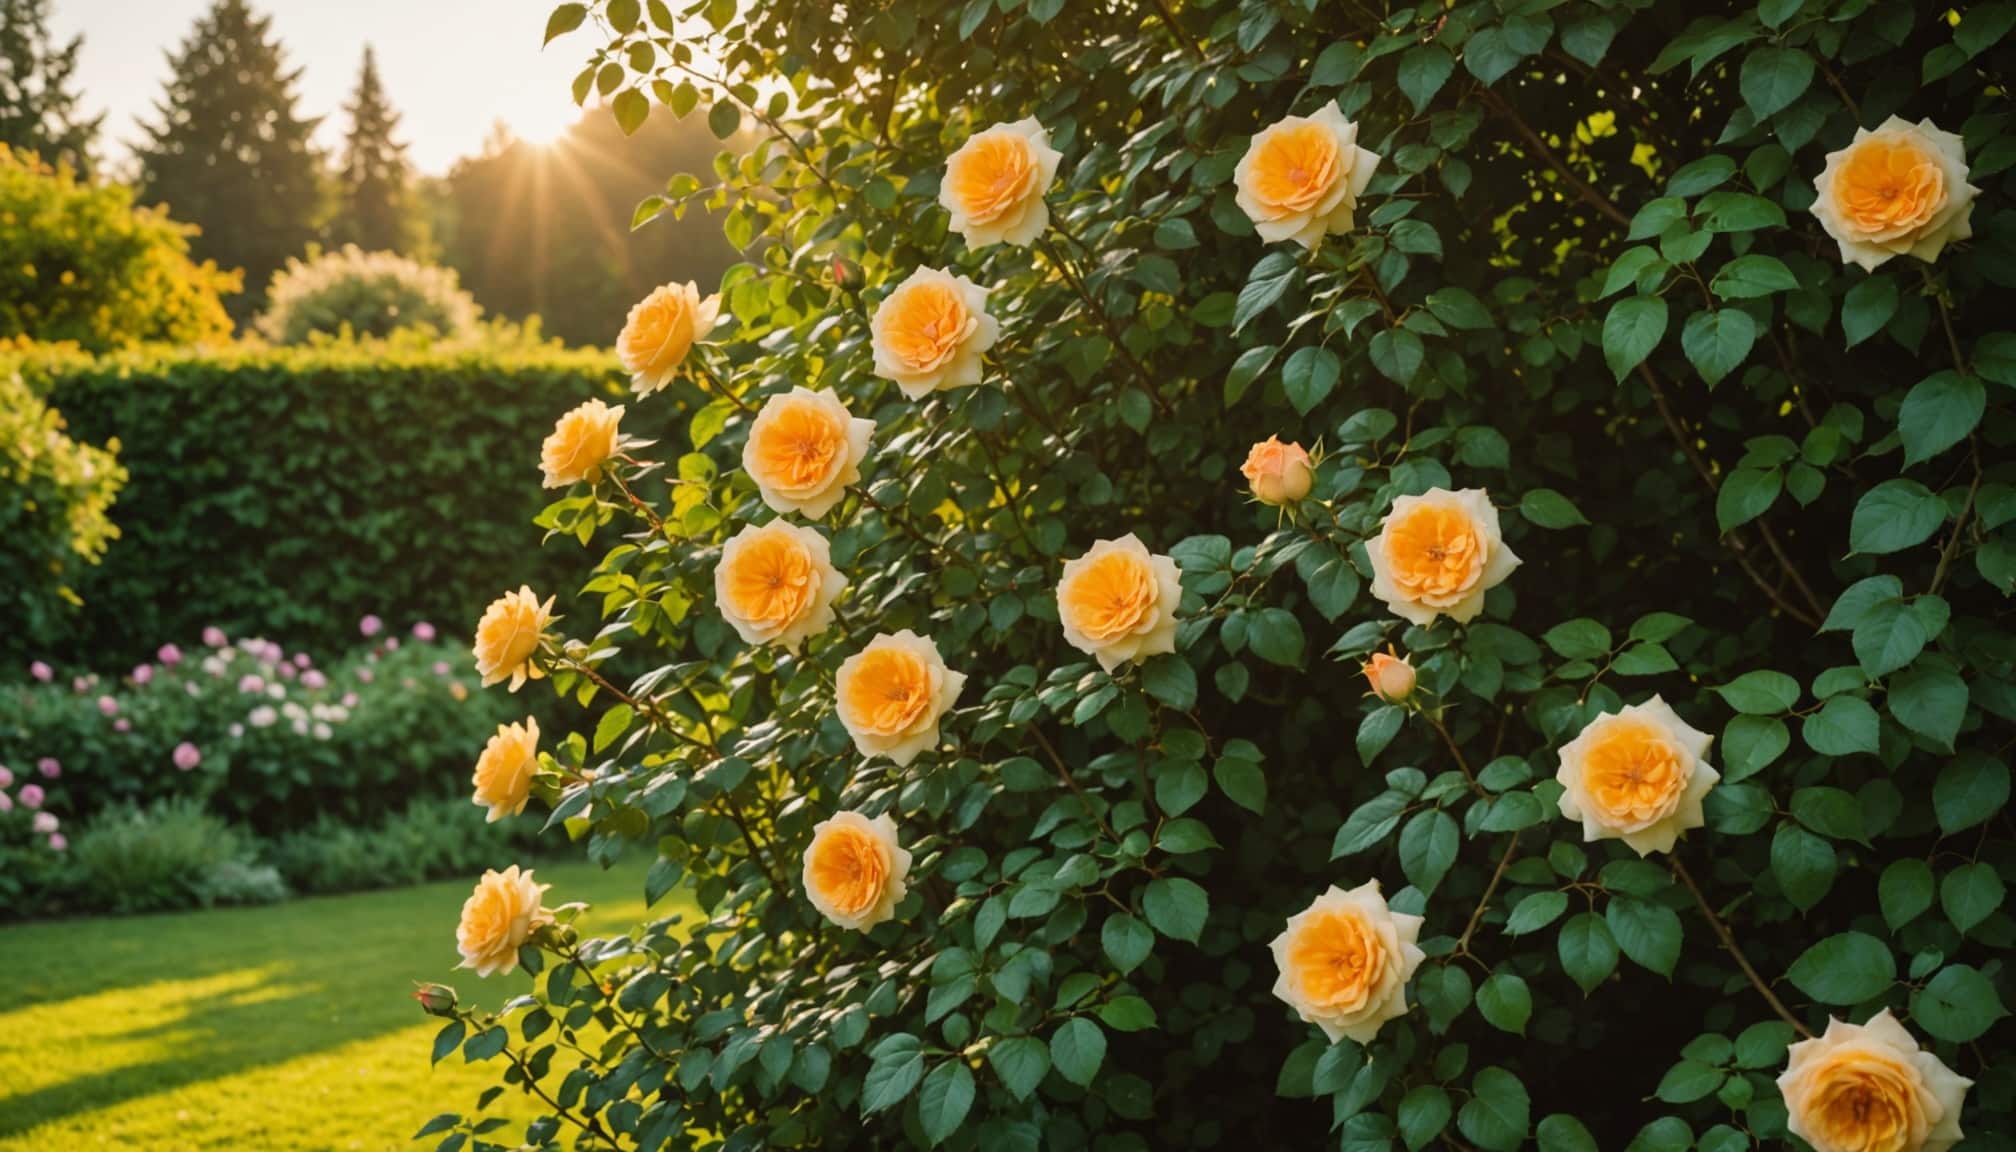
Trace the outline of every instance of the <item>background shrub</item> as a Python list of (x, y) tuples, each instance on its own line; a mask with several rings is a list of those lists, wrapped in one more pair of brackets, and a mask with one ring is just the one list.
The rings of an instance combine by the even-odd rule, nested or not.
[(228, 339), (232, 328), (220, 297), (238, 291), (238, 276), (189, 259), (190, 228), (173, 222), (159, 209), (135, 209), (130, 188), (80, 180), (67, 168), (54, 168), (0, 145), (0, 251), (8, 254), (0, 269), (0, 338), (25, 337), (51, 342), (72, 342), (89, 351), (120, 349), (148, 342), (198, 343)]
[(304, 893), (329, 893), (409, 884), (507, 866), (536, 845), (537, 822), (525, 818), (487, 823), (487, 813), (459, 789), (453, 796), (418, 794), (404, 807), (375, 822), (349, 823), (325, 817), (305, 828), (282, 835), (269, 845), (266, 856), (290, 886)]
[(91, 820), (73, 844), (75, 900), (84, 907), (122, 913), (150, 912), (223, 903), (264, 903), (284, 898), (287, 892), (272, 869), (254, 864), (252, 841), (192, 797), (165, 798), (145, 807), (121, 806), (108, 809)]
[(345, 245), (334, 251), (316, 254), (305, 260), (292, 257), (274, 277), (268, 292), (268, 306), (255, 325), (268, 341), (289, 345), (306, 343), (312, 336), (384, 337), (401, 330), (418, 330), (449, 338), (466, 337), (476, 330), (479, 310), (472, 296), (460, 287), (455, 272), (391, 252), (366, 252), (354, 245)]
[[(878, 425), (860, 489), (821, 522), (848, 586), (839, 622), (796, 653), (742, 644), (712, 608), (713, 568), (729, 535), (770, 517), (737, 467), (748, 418), (725, 401), (682, 420), (646, 397), (625, 418), (678, 483), (669, 500), (639, 467), (616, 468), (645, 511), (608, 483), (564, 514), (623, 517), (641, 537), (599, 556), (605, 618), (563, 623), (545, 655), (559, 689), (604, 695), (594, 732), (559, 741), (541, 792), (594, 856), (655, 849), (652, 893), (690, 877), (710, 922), (588, 940), (548, 931), (538, 1001), (449, 1023), (435, 1050), (553, 1071), (570, 1092), (526, 1137), (657, 1148), (702, 1130), (726, 1147), (1203, 1148), (1743, 1149), (1787, 1139), (1777, 1076), (1797, 1035), (1889, 1008), (1933, 1055), (1975, 1083), (1958, 1120), (1976, 1147), (2006, 1148), (2013, 1121), (2008, 730), (2016, 715), (2010, 572), (2016, 420), (2007, 293), (2014, 275), (2007, 5), (1809, 0), (1358, 5), (1298, 1), (695, 5), (676, 42), (667, 5), (561, 4), (548, 35), (584, 26), (619, 118), (712, 100), (717, 130), (754, 116), (778, 139), (708, 182), (733, 237), (776, 239), (722, 282), (734, 329), (700, 363), (751, 406), (789, 385), (828, 387)], [(1868, 271), (1848, 264), (1808, 209), (1827, 155), (1895, 113), (1962, 134), (1975, 186), (1971, 240)], [(1595, 718), (1657, 694), (1715, 739), (1704, 825), (1647, 859), (1562, 817), (1557, 751)], [(1405, 1013), (1368, 1040), (1330, 1042), (1274, 996), (1270, 941), (1323, 890), (1373, 882), (1423, 925)], [(1409, 626), (1367, 593), (1367, 544), (1401, 495), (1485, 488), (1523, 565), (1466, 621)], [(1256, 239), (1232, 181), (1254, 132), (1334, 101), (1381, 159), (1349, 230), (1312, 251)], [(1175, 654), (1106, 671), (1066, 644), (1055, 617), (1061, 561), (1130, 531), (1181, 565), (1183, 617)], [(869, 315), (919, 265), (971, 275), (1003, 328), (984, 385), (907, 401), (873, 371)], [(903, 766), (856, 755), (834, 715), (834, 672), (876, 630), (928, 632), (966, 684), (938, 746)], [(977, 129), (1036, 116), (1064, 157), (1035, 247), (969, 248), (937, 205), (945, 158)], [(796, 883), (813, 824), (843, 809), (892, 816), (915, 863), (893, 921), (864, 934), (827, 923)], [(1250, 506), (1234, 468), (1270, 433), (1327, 447), (1311, 496), (1287, 513)], [(1355, 662), (1388, 643), (1415, 662), (1421, 690), (1405, 709), (1368, 696)], [(578, 678), (618, 647), (658, 658), (617, 700)], [(545, 1025), (597, 1016), (617, 1034), (593, 1060), (578, 1060)], [(796, 100), (782, 121), (754, 94), (787, 76)]]
[[(194, 637), (210, 624), (323, 652), (352, 640), (358, 618), (372, 611), (393, 619), (433, 621), (451, 635), (471, 631), (491, 586), (525, 582), (558, 589), (566, 561), (521, 529), (540, 505), (535, 458), (530, 488), (499, 479), (526, 466), (521, 446), (550, 432), (557, 413), (593, 395), (612, 396), (620, 378), (606, 353), (358, 344), (311, 349), (136, 353), (93, 361), (72, 355), (28, 356), (20, 369), (67, 416), (73, 437), (86, 441), (119, 440), (130, 479), (115, 517), (126, 542), (75, 587), (89, 607), (48, 640), (71, 663), (120, 672), (149, 657), (165, 637)], [(0, 635), (0, 659), (15, 669), (49, 650), (10, 630)]]
[(0, 362), (0, 585), (9, 589), (11, 628), (20, 643), (48, 642), (77, 598), (71, 584), (84, 566), (97, 563), (117, 531), (107, 513), (127, 475), (116, 459), (116, 438), (103, 449), (67, 436), (63, 418), (30, 389), (18, 372), (8, 372)]

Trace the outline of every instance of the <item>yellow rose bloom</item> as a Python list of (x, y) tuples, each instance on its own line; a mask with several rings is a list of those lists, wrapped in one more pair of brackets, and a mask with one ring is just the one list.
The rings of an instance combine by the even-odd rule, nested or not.
[(1044, 196), (1054, 177), (1062, 155), (1050, 146), (1048, 133), (1034, 117), (994, 126), (972, 136), (948, 160), (938, 197), (951, 216), (950, 229), (963, 235), (969, 248), (976, 249), (1003, 242), (1022, 247), (1030, 245), (1047, 229), (1050, 217)]
[(1065, 637), (1072, 646), (1094, 657), (1108, 673), (1127, 661), (1174, 652), (1181, 587), (1177, 567), (1172, 558), (1153, 553), (1132, 533), (1118, 539), (1098, 541), (1082, 556), (1066, 562), (1057, 589), (1058, 610)]
[(656, 289), (631, 309), (617, 341), (617, 352), (624, 369), (631, 374), (634, 390), (641, 396), (665, 387), (694, 345), (711, 330), (719, 318), (720, 298), (718, 294), (702, 298), (695, 283), (667, 284)]
[(1405, 985), (1426, 956), (1416, 943), (1423, 917), (1391, 911), (1375, 879), (1347, 892), (1332, 886), (1303, 911), (1288, 920), (1285, 931), (1270, 944), (1279, 972), (1273, 994), (1291, 1006), (1303, 1021), (1317, 1025), (1331, 1042), (1347, 1037), (1362, 1045), (1372, 1043), (1383, 1023), (1406, 1013)]
[(1657, 694), (1644, 704), (1624, 706), (1620, 712), (1601, 714), (1561, 749), (1557, 778), (1564, 790), (1558, 803), (1564, 817), (1582, 822), (1585, 841), (1621, 839), (1642, 857), (1652, 852), (1670, 852), (1682, 831), (1704, 825), (1703, 800), (1720, 776), (1705, 760), (1713, 738), (1689, 726)]
[(1964, 1098), (1972, 1081), (1951, 1071), (1933, 1053), (1925, 1051), (1886, 1008), (1859, 1027), (1831, 1017), (1824, 1035), (1794, 1044), (1788, 1050), (1788, 1066), (1777, 1082), (1787, 1109), (1788, 1129), (1820, 1152), (1944, 1152), (1962, 1139), (1960, 1119)]
[(609, 406), (598, 398), (587, 401), (563, 415), (542, 445), (541, 460), (544, 488), (564, 487), (581, 480), (599, 479), (602, 466), (614, 454), (618, 440), (618, 427), (625, 410), (623, 406)]
[(874, 420), (853, 417), (835, 393), (795, 387), (789, 393), (770, 396), (751, 424), (741, 460), (767, 506), (780, 514), (798, 513), (814, 519), (822, 517), (842, 498), (848, 486), (861, 480), (860, 463), (865, 459), (875, 426)]
[(1422, 495), (1397, 497), (1377, 536), (1366, 547), (1375, 573), (1371, 592), (1398, 616), (1425, 627), (1444, 614), (1461, 624), (1481, 613), (1487, 590), (1503, 582), (1522, 561), (1503, 543), (1497, 511), (1481, 488), (1456, 491), (1435, 488)]
[(544, 632), (553, 619), (553, 597), (541, 604), (528, 586), (523, 586), (516, 592), (507, 593), (489, 605), (478, 625), (473, 652), (476, 668), (485, 687), (508, 680), (514, 693), (529, 679), (541, 679), (546, 673), (531, 660), (539, 647)]
[(537, 767), (537, 747), (540, 735), (536, 718), (528, 718), (521, 724), (500, 724), (495, 734), (489, 738), (476, 764), (473, 775), (474, 803), (489, 807), (487, 822), (493, 823), (506, 816), (522, 813), (529, 800), (532, 779)]
[(929, 267), (919, 267), (877, 307), (871, 322), (875, 374), (896, 383), (908, 399), (922, 399), (935, 391), (980, 384), (983, 373), (983, 357), (999, 337), (999, 323), (985, 311), (987, 292), (965, 277)]
[(1253, 445), (1241, 470), (1255, 498), (1269, 505), (1280, 505), (1300, 500), (1308, 494), (1312, 486), (1314, 475), (1308, 453), (1297, 442), (1284, 444), (1274, 435)]
[(714, 574), (717, 602), (724, 617), (746, 644), (778, 643), (794, 653), (805, 638), (825, 631), (836, 618), (832, 603), (848, 582), (831, 564), (829, 542), (814, 529), (774, 521), (766, 525), (745, 527), (725, 544)]
[(1909, 254), (1927, 262), (1937, 259), (1946, 243), (1971, 237), (1971, 213), (1979, 189), (1967, 183), (1969, 172), (1961, 136), (1938, 129), (1929, 119), (1914, 125), (1893, 115), (1874, 131), (1859, 128), (1851, 145), (1827, 155), (1825, 167), (1815, 181), (1816, 199), (1810, 208), (1839, 247), (1842, 259), (1870, 271), (1898, 255)]
[(856, 811), (842, 811), (815, 826), (813, 839), (803, 854), (803, 882), (809, 898), (818, 910), (836, 925), (865, 932), (893, 917), (895, 906), (905, 897), (912, 854), (898, 845), (896, 824), (886, 813), (871, 820)]
[(463, 907), (457, 933), (457, 943), (464, 967), (474, 969), (480, 977), (509, 972), (516, 967), (519, 950), (536, 928), (551, 921), (551, 915), (542, 906), (542, 896), (550, 886), (535, 884), (532, 871), (512, 866), (502, 872), (486, 871)]
[(966, 676), (947, 668), (934, 642), (907, 629), (891, 634), (879, 634), (861, 651), (843, 661), (836, 675), (836, 712), (863, 757), (886, 756), (900, 767), (909, 764), (917, 754), (939, 743), (939, 720), (960, 695)]
[(1382, 158), (1357, 145), (1358, 126), (1345, 118), (1340, 108), (1331, 102), (1307, 117), (1288, 116), (1256, 134), (1234, 172), (1236, 200), (1264, 241), (1291, 240), (1313, 250), (1325, 235), (1347, 233), (1353, 226), (1358, 197), (1364, 192)]

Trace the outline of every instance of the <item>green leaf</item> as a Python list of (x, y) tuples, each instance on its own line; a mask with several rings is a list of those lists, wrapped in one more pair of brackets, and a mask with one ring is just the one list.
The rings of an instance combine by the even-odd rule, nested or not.
[(1913, 1022), (1935, 1038), (1952, 1043), (1972, 1043), (2008, 1013), (1993, 984), (1986, 975), (1967, 965), (1952, 965), (1943, 969), (1912, 997), (1910, 1009)]
[(1747, 779), (1771, 764), (1790, 747), (1790, 730), (1782, 720), (1764, 716), (1739, 715), (1732, 718), (1725, 728), (1721, 745), (1723, 780), (1731, 784)]
[(1824, 755), (1841, 756), (1859, 753), (1875, 754), (1878, 749), (1879, 720), (1875, 711), (1866, 700), (1852, 696), (1839, 695), (1829, 698), (1819, 711), (1804, 718), (1802, 725), (1802, 737), (1811, 749)]
[(1429, 43), (1410, 49), (1400, 59), (1397, 78), (1400, 89), (1408, 98), (1416, 114), (1421, 113), (1454, 71), (1455, 62), (1447, 50), (1438, 44)]
[(1909, 730), (1924, 738), (1943, 751), (1950, 752), (1965, 717), (1969, 699), (1968, 687), (1958, 674), (1942, 666), (1927, 662), (1913, 666), (1892, 678), (1887, 699), (1889, 712)]
[(2011, 775), (2007, 764), (1983, 754), (1970, 752), (1948, 762), (1941, 768), (1933, 789), (1933, 802), (1940, 829), (1949, 835), (1986, 822), (1994, 816), (2006, 805), (2011, 793)]
[(1685, 355), (1710, 386), (1716, 385), (1747, 358), (1757, 336), (1756, 324), (1749, 314), (1735, 307), (1716, 310), (1695, 312), (1683, 326), (1682, 345)]
[(1887, 277), (1873, 275), (1852, 286), (1844, 297), (1841, 316), (1847, 347), (1852, 348), (1882, 330), (1896, 313), (1900, 297), (1897, 282)]
[(1667, 1103), (1682, 1104), (1704, 1099), (1720, 1087), (1725, 1074), (1716, 1067), (1690, 1059), (1684, 1059), (1667, 1070), (1655, 1092), (1656, 1098)]
[(1559, 934), (1558, 953), (1565, 971), (1587, 995), (1604, 982), (1615, 969), (1619, 950), (1604, 919), (1586, 911), (1565, 922)]
[(433, 1063), (437, 1064), (460, 1046), (466, 1034), (466, 1024), (458, 1018), (447, 1023), (437, 1033), (433, 1042), (431, 1058)]
[(725, 140), (733, 136), (740, 128), (741, 113), (739, 107), (731, 101), (725, 99), (716, 102), (709, 108), (708, 121), (710, 130), (717, 139)]
[(1051, 1064), (1050, 1048), (1042, 1041), (1028, 1035), (1003, 1038), (989, 1049), (988, 1058), (990, 1065), (1012, 1096), (1019, 1101), (1029, 1099), (1048, 1072)]
[(1305, 415), (1326, 399), (1342, 376), (1342, 360), (1337, 354), (1324, 347), (1310, 346), (1298, 349), (1290, 356), (1283, 369), (1282, 380), (1284, 390), (1297, 411)]
[(1797, 703), (1800, 693), (1798, 682), (1788, 675), (1774, 670), (1754, 670), (1714, 689), (1730, 706), (1739, 712), (1750, 715), (1774, 715), (1790, 711)]
[(1893, 933), (1929, 909), (1934, 901), (1934, 877), (1931, 867), (1922, 859), (1905, 858), (1893, 862), (1885, 868), (1879, 881), (1879, 905), (1886, 923)]
[(1193, 881), (1179, 877), (1160, 877), (1148, 882), (1143, 897), (1143, 912), (1149, 924), (1165, 937), (1197, 943), (1208, 914), (1209, 902), (1206, 892)]
[(1663, 297), (1638, 296), (1619, 300), (1606, 315), (1602, 333), (1602, 345), (1606, 362), (1619, 382), (1648, 357), (1663, 337), (1668, 324), (1669, 308)]
[(580, 3), (566, 3), (556, 7), (549, 16), (542, 44), (550, 44), (553, 40), (578, 28), (584, 21), (587, 15), (587, 5)]
[(1895, 956), (1881, 940), (1863, 933), (1850, 931), (1830, 936), (1807, 948), (1793, 963), (1787, 973), (1788, 978), (1801, 992), (1822, 1004), (1848, 1006), (1860, 1004), (1878, 997), (1895, 982), (1897, 975)]
[(1239, 293), (1234, 315), (1234, 329), (1235, 333), (1256, 317), (1270, 308), (1282, 297), (1296, 277), (1299, 267), (1294, 255), (1284, 251), (1269, 252), (1254, 267), (1246, 283)]
[(1476, 999), (1479, 1011), (1488, 1023), (1501, 1030), (1523, 1036), (1532, 1012), (1531, 993), (1524, 980), (1509, 971), (1501, 970), (1488, 977), (1477, 990)]
[(1418, 1152), (1440, 1135), (1453, 1115), (1454, 1107), (1446, 1090), (1436, 1084), (1418, 1084), (1407, 1092), (1400, 1102), (1397, 1113), (1398, 1128), (1403, 1141), (1410, 1152)]
[(1540, 1152), (1598, 1152), (1598, 1147), (1593, 1138), (1581, 1121), (1570, 1115), (1557, 1113), (1544, 1118), (1537, 1127), (1536, 1134)]
[(1403, 828), (1399, 841), (1400, 864), (1408, 880), (1423, 892), (1431, 895), (1454, 863), (1460, 844), (1460, 829), (1453, 818), (1438, 808), (1416, 813)]
[(1728, 474), (1717, 493), (1716, 510), (1718, 527), (1724, 534), (1762, 515), (1777, 499), (1783, 489), (1783, 473), (1776, 467), (1767, 469), (1737, 468)]
[(1760, 122), (1791, 105), (1810, 86), (1815, 70), (1814, 59), (1804, 51), (1773, 46), (1763, 46), (1752, 50), (1742, 65), (1739, 86), (1743, 99)]
[(1128, 913), (1116, 913), (1106, 919), (1102, 926), (1101, 939), (1103, 951), (1122, 975), (1129, 973), (1146, 960), (1152, 950), (1154, 938), (1152, 930), (1138, 919)]
[(1605, 909), (1605, 920), (1615, 941), (1624, 954), (1643, 967), (1671, 978), (1680, 953), (1682, 938), (1682, 926), (1676, 913), (1663, 905), (1634, 897), (1620, 896), (1612, 899)]
[(1392, 381), (1403, 386), (1411, 382), (1418, 372), (1424, 357), (1424, 348), (1420, 337), (1413, 332), (1402, 328), (1382, 330), (1371, 338), (1368, 349), (1370, 358), (1375, 368)]
[(1974, 862), (1949, 871), (1941, 882), (1939, 891), (1941, 908), (1955, 927), (1964, 935), (1977, 926), (2003, 904), (2006, 889), (1993, 866), (1984, 862)]
[(1376, 796), (1354, 810), (1337, 833), (1332, 845), (1332, 859), (1368, 850), (1381, 844), (1394, 830), (1408, 802), (1407, 797), (1401, 793), (1389, 791)]
[(1097, 1023), (1086, 1017), (1076, 1017), (1067, 1021), (1053, 1033), (1050, 1044), (1051, 1063), (1061, 1077), (1080, 1087), (1089, 1087), (1102, 1064), (1108, 1041)]
[(1531, 1103), (1526, 1088), (1517, 1076), (1494, 1065), (1478, 1069), (1472, 1081), (1472, 1095), (1458, 1114), (1458, 1129), (1475, 1145), (1490, 1152), (1514, 1152), (1527, 1138)]
[(1566, 910), (1569, 901), (1566, 893), (1551, 890), (1538, 892), (1528, 896), (1515, 906), (1508, 918), (1504, 929), (1506, 934), (1515, 936), (1527, 934), (1549, 925)]
[(632, 135), (642, 126), (648, 116), (650, 106), (648, 98), (638, 89), (631, 88), (618, 93), (612, 102), (612, 111), (621, 131), (627, 136)]
[(1900, 599), (1888, 599), (1868, 608), (1854, 629), (1852, 643), (1860, 667), (1870, 678), (1880, 678), (1910, 664), (1932, 638), (1927, 631), (1923, 618)]
[(886, 1110), (901, 1103), (920, 1083), (924, 1070), (924, 1056), (916, 1038), (906, 1033), (896, 1033), (876, 1046), (874, 1059), (863, 1082), (862, 1109), (864, 1115)]
[(1472, 330), (1492, 328), (1493, 321), (1488, 309), (1472, 292), (1457, 286), (1446, 286), (1427, 293), (1425, 304), (1434, 316), (1452, 328)]
[(1247, 644), (1254, 653), (1270, 663), (1286, 667), (1298, 667), (1303, 659), (1304, 633), (1299, 620), (1293, 613), (1281, 608), (1265, 608), (1247, 615)]
[(1725, 155), (1711, 154), (1689, 162), (1678, 169), (1669, 180), (1665, 193), (1668, 197), (1693, 197), (1717, 188), (1735, 174), (1736, 166), (1735, 161)]
[(975, 1095), (975, 1081), (964, 1059), (954, 1058), (938, 1064), (924, 1080), (918, 1098), (918, 1116), (929, 1146), (934, 1148), (951, 1136), (962, 1124), (971, 1108)]
[(1267, 782), (1264, 772), (1259, 764), (1238, 757), (1224, 756), (1215, 763), (1213, 773), (1221, 791), (1238, 805), (1257, 815), (1264, 815), (1267, 801)]
[(1339, 40), (1326, 47), (1318, 56), (1312, 69), (1310, 85), (1320, 87), (1334, 87), (1344, 84), (1357, 75), (1363, 60), (1363, 50), (1356, 44), (1348, 40)]
[(1862, 496), (1853, 513), (1850, 530), (1850, 547), (1856, 553), (1889, 554), (1914, 546), (1928, 539), (1947, 518), (1946, 506), (1937, 495), (1918, 482), (1896, 477), (1880, 483)]
[(1164, 220), (1157, 224), (1153, 236), (1155, 247), (1165, 251), (1180, 251), (1197, 247), (1199, 243), (1194, 228), (1189, 220), (1179, 217)]
[(1612, 638), (1608, 628), (1594, 619), (1580, 618), (1559, 623), (1542, 635), (1542, 640), (1559, 655), (1570, 660), (1592, 660), (1604, 657), (1612, 648)]
[(1905, 450), (1906, 467), (1935, 457), (1966, 438), (1979, 423), (1985, 409), (1986, 393), (1983, 384), (1976, 378), (1949, 370), (1932, 375), (1915, 385), (1906, 396), (1898, 413), (1898, 428)]
[(1187, 711), (1195, 706), (1198, 689), (1196, 674), (1191, 665), (1179, 655), (1170, 654), (1152, 658), (1142, 666), (1142, 685), (1149, 695), (1171, 708), (1181, 711)]
[(1780, 824), (1773, 838), (1771, 849), (1772, 872), (1787, 898), (1802, 912), (1809, 910), (1831, 890), (1838, 868), (1835, 850), (1825, 840), (1792, 823)]
[(1836, 600), (1822, 626), (1821, 631), (1849, 630), (1858, 627), (1871, 611), (1884, 602), (1900, 598), (1904, 589), (1900, 579), (1894, 576), (1883, 575), (1863, 579), (1845, 589)]
[(1154, 1027), (1156, 1023), (1156, 1014), (1152, 1006), (1141, 996), (1124, 995), (1107, 1002), (1096, 1009), (1100, 1020), (1109, 1027), (1121, 1032), (1138, 1032)]
[(1862, 808), (1855, 795), (1840, 788), (1825, 786), (1811, 786), (1795, 790), (1791, 799), (1791, 810), (1793, 817), (1810, 830), (1833, 839), (1866, 842)]
[(1563, 529), (1589, 523), (1574, 503), (1557, 491), (1545, 488), (1528, 489), (1521, 497), (1519, 508), (1521, 516), (1536, 527), (1547, 529)]
[(1391, 742), (1401, 729), (1407, 712), (1398, 706), (1382, 705), (1364, 717), (1357, 731), (1355, 745), (1361, 762), (1369, 768), (1376, 758)]
[(1797, 279), (1783, 262), (1774, 257), (1755, 253), (1736, 258), (1723, 266), (1710, 285), (1716, 295), (1725, 299), (1751, 299), (1794, 290), (1800, 287)]

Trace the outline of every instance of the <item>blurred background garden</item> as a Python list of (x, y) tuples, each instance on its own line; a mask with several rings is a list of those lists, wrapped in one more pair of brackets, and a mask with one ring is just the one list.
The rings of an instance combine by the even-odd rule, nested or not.
[[(669, 212), (632, 234), (632, 210), (674, 171), (705, 171), (736, 127), (702, 115), (656, 118), (629, 137), (589, 91), (584, 112), (567, 97), (579, 60), (540, 50), (537, 2), (321, 3), (312, 0), (0, 0), (0, 655), (0, 951), (10, 971), (0, 1009), (0, 1147), (395, 1147), (453, 1091), (400, 1092), (426, 1069), (426, 1020), (406, 996), (416, 973), (445, 978), (455, 958), (451, 927), (469, 875), (532, 857), (536, 816), (490, 824), (468, 797), (469, 770), (487, 735), (527, 704), (478, 692), (467, 645), (484, 600), (498, 587), (571, 588), (564, 557), (538, 547), (536, 445), (557, 412), (625, 383), (609, 346), (627, 305), (672, 276), (713, 284), (736, 255), (717, 219)], [(642, 863), (573, 864), (572, 889), (641, 912)], [(314, 1109), (315, 1126), (289, 1122), (290, 1109)]]

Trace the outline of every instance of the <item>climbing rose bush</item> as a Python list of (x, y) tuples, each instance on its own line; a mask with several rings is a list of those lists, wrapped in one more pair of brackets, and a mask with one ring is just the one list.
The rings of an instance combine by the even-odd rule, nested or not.
[[(673, 284), (638, 307), (623, 340), (639, 388), (618, 447), (539, 518), (551, 542), (621, 539), (582, 558), (601, 618), (548, 619), (526, 588), (484, 620), (477, 669), (493, 684), (541, 675), (595, 718), (541, 743), (527, 812), (601, 862), (648, 860), (647, 897), (682, 891), (700, 912), (589, 938), (560, 890), (484, 914), (483, 964), (515, 945), (531, 994), (446, 1009), (434, 1056), (497, 1060), (539, 1114), (526, 1128), (452, 1111), (426, 1127), (444, 1148), (1287, 1148), (1734, 1152), (1756, 1145), (1852, 1152), (2009, 1148), (2016, 1094), (2009, 1002), (2009, 753), (2016, 712), (2016, 418), (2007, 3), (1510, 0), (1391, 6), (1284, 0), (597, 3), (558, 6), (546, 29), (625, 126), (699, 108), (724, 140), (751, 124), (762, 141), (640, 204), (637, 221), (704, 201), (749, 256), (717, 285)], [(524, 444), (519, 483), (539, 482), (539, 445)]]

